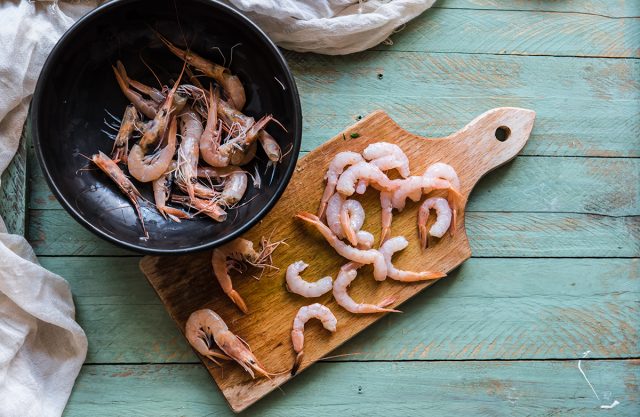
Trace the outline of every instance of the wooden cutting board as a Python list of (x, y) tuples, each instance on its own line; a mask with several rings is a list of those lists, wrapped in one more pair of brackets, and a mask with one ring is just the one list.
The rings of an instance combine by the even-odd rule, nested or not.
[[(316, 212), (324, 187), (323, 177), (328, 164), (336, 153), (348, 150), (360, 152), (370, 143), (385, 141), (398, 144), (409, 157), (412, 175), (421, 175), (429, 164), (441, 161), (452, 165), (460, 176), (462, 194), (467, 198), (478, 180), (485, 174), (515, 157), (529, 138), (535, 116), (534, 111), (515, 108), (497, 108), (484, 113), (461, 130), (445, 138), (424, 138), (403, 130), (383, 111), (374, 112), (301, 159), (287, 189), (272, 211), (256, 226), (243, 236), (257, 244), (262, 236), (272, 236), (272, 240), (286, 239), (288, 246), (281, 245), (273, 255), (274, 265), (280, 268), (279, 272), (263, 275), (259, 281), (247, 275), (233, 277), (235, 287), (245, 300), (250, 310), (249, 314), (243, 315), (221, 290), (213, 274), (211, 263), (211, 252), (175, 257), (145, 257), (139, 265), (182, 332), (190, 313), (198, 309), (209, 308), (217, 312), (226, 322), (232, 331), (248, 342), (257, 357), (270, 372), (284, 372), (270, 380), (263, 378), (254, 380), (235, 363), (227, 362), (222, 369), (205, 358), (200, 358), (234, 411), (240, 412), (291, 378), (289, 371), (295, 359), (290, 337), (292, 322), (300, 306), (319, 302), (329, 307), (338, 319), (338, 328), (334, 334), (329, 333), (315, 320), (308, 322), (305, 331), (304, 360), (299, 373), (380, 318), (381, 314), (356, 315), (348, 312), (335, 303), (330, 293), (310, 300), (286, 291), (284, 277), (288, 265), (301, 259), (311, 265), (301, 276), (310, 282), (330, 274), (335, 279), (338, 270), (346, 261), (336, 253), (313, 228), (294, 218), (299, 211)], [(401, 269), (450, 271), (472, 256), (464, 226), (464, 215), (460, 216), (454, 238), (448, 234), (424, 251), (419, 248), (416, 223), (418, 203), (409, 202), (402, 213), (395, 212), (391, 236), (404, 235), (411, 243), (406, 249), (394, 256), (394, 264)], [(372, 277), (370, 266), (364, 266), (348, 292), (358, 302), (376, 303), (392, 294), (398, 301), (391, 306), (396, 307), (434, 282), (405, 284), (392, 281), (376, 282)], [(379, 240), (380, 228), (380, 206), (378, 193), (371, 189), (357, 198), (364, 206), (367, 216), (363, 230), (371, 231)]]

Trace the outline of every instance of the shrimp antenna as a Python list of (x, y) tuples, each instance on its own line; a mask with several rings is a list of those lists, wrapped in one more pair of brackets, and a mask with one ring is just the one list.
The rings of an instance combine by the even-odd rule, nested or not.
[(238, 43), (231, 47), (230, 52), (230, 60), (228, 69), (229, 68), (230, 68), (232, 64), (233, 56), (233, 50), (238, 46), (242, 46), (242, 43)]
[(139, 57), (141, 61), (145, 66), (152, 74), (158, 83), (158, 84), (161, 90), (163, 87), (163, 86), (159, 78), (152, 68), (147, 63), (144, 59), (141, 53), (140, 52)]

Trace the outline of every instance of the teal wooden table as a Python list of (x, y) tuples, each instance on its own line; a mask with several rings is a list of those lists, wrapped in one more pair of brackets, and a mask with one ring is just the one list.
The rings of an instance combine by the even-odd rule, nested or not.
[[(403, 306), (405, 314), (386, 317), (337, 352), (360, 354), (321, 362), (247, 411), (247, 415), (333, 416), (337, 415), (398, 416), (453, 415), (640, 415), (640, 59), (640, 1), (539, 1), (443, 0), (392, 38), (394, 43), (343, 58), (286, 52), (300, 91), (304, 115), (303, 153), (308, 152), (358, 118), (381, 107), (402, 126), (420, 135), (443, 136), (458, 129), (477, 115), (492, 107), (515, 106), (534, 109), (538, 115), (531, 139), (517, 160), (484, 178), (469, 198), (467, 228), (474, 256), (454, 273)], [(44, 266), (68, 279), (75, 297), (77, 318), (89, 337), (89, 353), (66, 410), (66, 416), (218, 416), (231, 414), (218, 390), (179, 333), (137, 267), (140, 257), (100, 240), (79, 226), (60, 206), (49, 191), (28, 145), (24, 147), (3, 182), (3, 213), (13, 231), (26, 233)], [(577, 367), (585, 351), (591, 352), (580, 364), (601, 400), (597, 399)], [(25, 160), (28, 174), (25, 210), (23, 202)], [(599, 408), (616, 400), (620, 402), (613, 410)]]

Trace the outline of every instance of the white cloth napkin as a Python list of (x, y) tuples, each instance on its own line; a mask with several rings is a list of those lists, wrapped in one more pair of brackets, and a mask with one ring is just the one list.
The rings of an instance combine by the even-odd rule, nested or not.
[[(65, 280), (40, 266), (31, 247), (22, 236), (8, 234), (4, 224), (0, 218), (0, 417), (44, 417), (61, 415), (87, 353), (87, 337), (75, 320), (75, 310), (69, 286)], [(0, 130), (0, 173), (6, 169), (17, 149), (29, 102), (41, 68), (50, 50), (61, 35), (75, 20), (96, 5), (87, 3), (35, 3), (24, 1), (1, 1), (0, 6)]]
[(300, 52), (312, 52), (333, 55), (342, 55), (361, 51), (374, 46), (388, 39), (394, 30), (411, 20), (433, 5), (436, 0), (259, 0), (224, 0), (229, 4), (244, 13), (266, 32), (275, 43), (284, 48)]
[[(0, 217), (0, 417), (44, 417), (61, 415), (87, 353), (87, 338), (75, 319), (75, 310), (68, 284), (63, 278), (46, 270), (39, 265), (32, 249), (23, 237), (6, 233), (5, 225)], [(297, 51), (310, 51), (328, 54), (344, 54), (364, 50), (386, 40), (395, 29), (416, 16), (433, 4), (434, 0), (225, 0), (230, 4), (249, 16), (280, 46)], [(97, 1), (0, 1), (0, 145), (0, 173), (6, 169), (17, 149), (29, 102), (42, 66), (50, 50), (65, 30), (78, 18), (96, 6)]]

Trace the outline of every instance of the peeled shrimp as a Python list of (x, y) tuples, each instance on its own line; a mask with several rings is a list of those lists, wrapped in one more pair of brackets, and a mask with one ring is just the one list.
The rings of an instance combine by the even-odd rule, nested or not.
[(440, 162), (431, 165), (427, 168), (423, 175), (426, 178), (431, 178), (445, 180), (451, 184), (447, 195), (447, 199), (452, 210), (451, 227), (451, 235), (453, 235), (456, 229), (458, 211), (463, 211), (464, 199), (460, 193), (460, 182), (457, 174), (454, 168), (447, 164)]
[(333, 285), (333, 295), (337, 303), (350, 312), (359, 314), (368, 313), (397, 312), (401, 312), (395, 309), (385, 308), (396, 301), (393, 297), (386, 298), (376, 305), (371, 304), (357, 303), (348, 295), (347, 290), (352, 281), (357, 277), (357, 269), (363, 265), (353, 262), (351, 262), (342, 266), (336, 279)]
[(321, 199), (320, 206), (317, 214), (320, 219), (324, 217), (328, 202), (332, 195), (334, 194), (337, 183), (340, 176), (346, 167), (357, 163), (363, 161), (362, 156), (358, 153), (349, 151), (337, 153), (331, 162), (325, 175), (325, 179), (327, 182), (323, 195)]
[(277, 244), (267, 244), (263, 243), (259, 252), (254, 249), (253, 242), (242, 238), (238, 238), (224, 245), (214, 249), (212, 256), (212, 264), (215, 275), (223, 290), (238, 307), (242, 311), (247, 314), (249, 310), (246, 304), (238, 292), (233, 289), (231, 278), (228, 271), (231, 264), (227, 260), (229, 259), (240, 262), (245, 262), (251, 265), (261, 267), (265, 266)]
[(394, 180), (398, 186), (393, 193), (392, 202), (393, 207), (401, 211), (405, 208), (406, 200), (408, 198), (416, 202), (420, 200), (423, 194), (427, 194), (435, 190), (449, 190), (454, 195), (459, 196), (459, 193), (452, 189), (452, 185), (449, 181), (439, 178), (423, 176), (411, 176), (403, 180)]
[(272, 163), (276, 163), (280, 162), (282, 155), (281, 149), (278, 143), (273, 136), (268, 133), (264, 130), (261, 130), (259, 134), (258, 139), (264, 151), (268, 158)]
[(178, 159), (177, 178), (185, 187), (190, 198), (195, 198), (194, 185), (197, 181), (197, 171), (199, 155), (199, 148), (198, 143), (203, 130), (200, 118), (196, 112), (191, 109), (188, 109), (180, 115), (181, 125), (181, 142), (178, 151)]
[(387, 263), (387, 273), (388, 277), (394, 280), (406, 282), (411, 282), (435, 279), (444, 277), (446, 274), (439, 272), (426, 271), (416, 272), (401, 270), (397, 268), (392, 264), (391, 259), (394, 253), (399, 251), (407, 247), (409, 243), (403, 236), (398, 236), (387, 240), (380, 248), (379, 250), (383, 255)]
[(294, 350), (297, 354), (297, 356), (293, 367), (291, 371), (291, 375), (295, 375), (301, 363), (304, 353), (303, 354), (304, 336), (304, 327), (307, 321), (313, 318), (320, 320), (324, 328), (333, 333), (336, 331), (337, 324), (337, 320), (329, 308), (319, 303), (315, 303), (310, 305), (301, 307), (293, 321), (293, 326), (291, 335)]
[[(403, 178), (410, 176), (409, 160), (401, 148), (397, 145), (385, 142), (377, 142), (367, 146), (362, 153), (363, 157), (371, 164), (377, 166), (380, 170), (385, 171), (396, 169)], [(356, 188), (356, 193), (363, 194), (368, 186), (368, 181), (364, 179), (360, 179)]]
[[(424, 248), (428, 247), (428, 235), (440, 238), (444, 235), (451, 225), (452, 215), (452, 211), (446, 199), (438, 197), (434, 197), (424, 201), (420, 207), (418, 215), (418, 226), (421, 245)], [(436, 221), (431, 227), (428, 234), (426, 227), (430, 209), (435, 209), (436, 213)]]
[(323, 236), (327, 241), (335, 250), (338, 254), (354, 262), (365, 264), (373, 264), (374, 272), (374, 278), (379, 281), (383, 281), (386, 277), (386, 263), (382, 254), (378, 251), (374, 249), (360, 249), (350, 246), (343, 242), (316, 216), (310, 213), (302, 212), (295, 216), (313, 225)]
[(393, 191), (397, 186), (395, 182), (391, 180), (376, 166), (366, 162), (359, 162), (348, 168), (341, 174), (336, 186), (336, 190), (341, 194), (345, 196), (349, 196), (355, 193), (357, 184), (359, 180), (365, 180), (376, 188), (381, 191)]
[(318, 297), (332, 290), (332, 279), (329, 275), (313, 282), (309, 282), (300, 277), (301, 272), (305, 270), (309, 265), (302, 261), (297, 261), (287, 267), (286, 276), (286, 285), (288, 290), (293, 293), (309, 298), (314, 297)]
[(369, 163), (377, 166), (380, 170), (385, 171), (393, 169), (397, 169), (398, 172), (404, 179), (410, 175), (409, 162), (408, 158), (399, 146), (397, 145), (385, 142), (379, 142), (368, 145), (364, 150), (362, 154)]
[(129, 150), (128, 145), (129, 140), (134, 130), (139, 119), (135, 106), (129, 105), (125, 110), (119, 130), (114, 142), (112, 153), (112, 158), (116, 163), (121, 161), (126, 164)]
[[(202, 309), (196, 311), (191, 314), (185, 326), (185, 335), (187, 339), (197, 352), (219, 364), (214, 358), (227, 359), (232, 359), (238, 363), (247, 372), (255, 379), (255, 373), (268, 378), (272, 374), (266, 371), (252, 352), (249, 345), (229, 330), (227, 325), (219, 315), (210, 309)], [(225, 353), (220, 353), (213, 350), (214, 343)]]
[(145, 237), (148, 237), (144, 222), (140, 208), (140, 203), (144, 201), (140, 193), (135, 186), (118, 166), (115, 162), (102, 152), (98, 152), (100, 153), (93, 155), (91, 159), (94, 164), (110, 177), (125, 194), (132, 203), (140, 221)]
[(359, 242), (358, 241), (357, 232), (362, 226), (364, 222), (365, 214), (363, 207), (358, 201), (349, 199), (344, 201), (340, 213), (340, 221), (346, 237), (353, 246), (357, 246)]
[(241, 82), (237, 76), (231, 74), (230, 69), (214, 63), (204, 58), (193, 52), (183, 50), (175, 46), (164, 37), (156, 32), (157, 35), (172, 53), (185, 61), (207, 76), (213, 78), (223, 89), (229, 100), (236, 109), (242, 109), (246, 101), (245, 92)]
[(165, 173), (171, 162), (175, 152), (176, 146), (176, 137), (177, 123), (175, 117), (171, 119), (167, 137), (167, 144), (161, 150), (149, 155), (145, 155), (143, 149), (140, 145), (136, 144), (132, 147), (128, 157), (128, 169), (130, 174), (140, 182), (148, 182), (153, 181), (159, 178)]
[(180, 222), (180, 218), (188, 218), (191, 216), (179, 209), (167, 206), (166, 202), (170, 194), (170, 190), (172, 182), (172, 174), (177, 165), (175, 161), (172, 161), (167, 171), (157, 179), (153, 181), (153, 189), (155, 205), (158, 210), (165, 218), (167, 217), (176, 222)]

